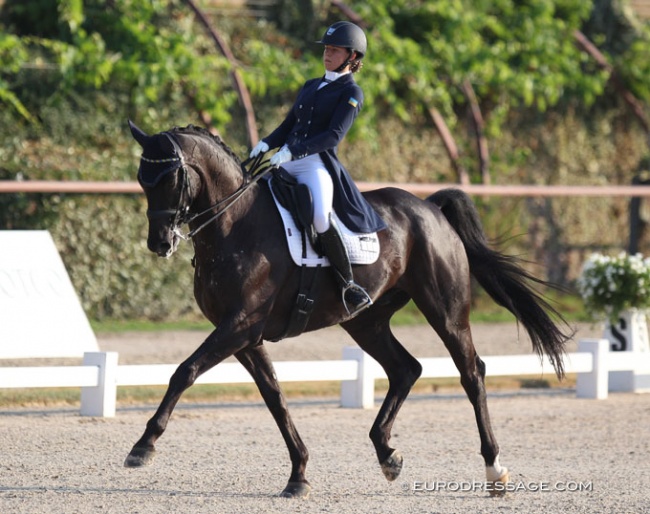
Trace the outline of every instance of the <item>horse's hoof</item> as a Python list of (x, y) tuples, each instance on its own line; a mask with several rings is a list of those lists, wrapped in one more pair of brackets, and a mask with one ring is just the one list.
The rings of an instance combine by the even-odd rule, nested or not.
[(497, 479), (493, 480), (489, 480), (490, 476), (488, 479), (489, 495), (492, 497), (502, 497), (506, 495), (508, 482), (510, 482), (510, 478), (509, 473), (507, 468), (503, 468), (501, 475)]
[(382, 471), (384, 475), (388, 481), (394, 481), (398, 477), (401, 472), (403, 464), (403, 458), (397, 450), (393, 450), (387, 459), (380, 463)]
[(124, 463), (124, 467), (141, 467), (151, 465), (154, 459), (155, 455), (155, 449), (141, 448), (134, 447), (129, 454), (126, 459)]
[(285, 488), (280, 494), (280, 497), (286, 498), (307, 499), (309, 496), (311, 491), (311, 487), (308, 483), (302, 482), (289, 482)]

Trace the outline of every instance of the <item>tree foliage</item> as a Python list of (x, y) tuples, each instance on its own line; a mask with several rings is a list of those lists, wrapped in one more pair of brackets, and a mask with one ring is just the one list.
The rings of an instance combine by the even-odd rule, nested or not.
[[(631, 88), (642, 100), (650, 100), (650, 66), (646, 57), (648, 26), (640, 23), (621, 32), (620, 41), (602, 21), (592, 3), (579, 0), (439, 0), (435, 2), (407, 0), (380, 0), (373, 2), (352, 1), (347, 3), (368, 24), (369, 48), (363, 86), (370, 101), (366, 103), (366, 129), (374, 125), (387, 108), (405, 121), (422, 109), (422, 104), (435, 105), (453, 124), (458, 107), (466, 103), (459, 86), (467, 79), (473, 86), (493, 132), (498, 132), (509, 112), (522, 106), (542, 112), (565, 101), (591, 105), (604, 94), (608, 76), (573, 44), (573, 32), (586, 25), (594, 39), (601, 42)], [(6, 0), (2, 15), (7, 29), (0, 36), (0, 57), (3, 70), (0, 85), (0, 99), (27, 119), (36, 117), (38, 106), (26, 104), (21, 94), (20, 74), (26, 66), (52, 66), (59, 74), (54, 96), (66, 96), (85, 88), (116, 88), (128, 91), (131, 109), (152, 123), (160, 120), (155, 107), (173, 100), (188, 100), (195, 109), (208, 112), (218, 130), (225, 129), (237, 104), (227, 73), (230, 64), (218, 54), (194, 24), (192, 13), (181, 0), (125, 0), (107, 3), (99, 0), (18, 1)], [(286, 32), (272, 31), (259, 20), (258, 38), (232, 30), (231, 36), (244, 69), (245, 80), (258, 101), (293, 93), (305, 78), (321, 71), (318, 45), (311, 44), (334, 15), (309, 3), (287, 19), (288, 8), (281, 6), (275, 17)]]
[[(371, 54), (378, 63), (372, 67), (377, 80), (370, 80), (373, 95), (384, 100), (406, 119), (420, 101), (435, 105), (453, 122), (457, 108), (465, 102), (460, 85), (467, 79), (473, 85), (483, 110), (487, 113), (492, 132), (499, 130), (509, 112), (522, 106), (542, 112), (560, 102), (575, 101), (590, 105), (603, 93), (607, 77), (574, 46), (572, 34), (590, 15), (590, 4), (579, 0), (534, 0), (519, 2), (508, 0), (489, 1), (441, 0), (434, 2), (396, 0), (388, 2), (352, 2), (371, 27)], [(388, 97), (383, 93), (387, 90), (396, 92)]]
[[(32, 18), (25, 13), (24, 3), (7, 1), (4, 6), (3, 17), (19, 36), (5, 33), (0, 36), (0, 48), (11, 50), (2, 52), (3, 63), (13, 67), (14, 73), (4, 73), (4, 90), (14, 94), (20, 91), (21, 71), (40, 66), (50, 69), (57, 75), (49, 102), (55, 102), (87, 90), (115, 90), (125, 92), (129, 99), (129, 110), (153, 123), (163, 118), (166, 113), (157, 111), (156, 106), (182, 100), (193, 102), (196, 108), (209, 112), (217, 124), (222, 126), (230, 121), (230, 112), (236, 98), (227, 79), (228, 62), (212, 50), (206, 39), (192, 29), (193, 19), (190, 12), (177, 2), (165, 0), (127, 0), (109, 3), (97, 0), (59, 0), (57, 17), (49, 19), (49, 27), (43, 22), (32, 31)], [(42, 104), (30, 106), (30, 115), (35, 115)]]

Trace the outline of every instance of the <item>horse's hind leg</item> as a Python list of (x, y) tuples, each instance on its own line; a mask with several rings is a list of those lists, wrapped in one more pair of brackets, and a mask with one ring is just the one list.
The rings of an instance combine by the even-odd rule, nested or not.
[(509, 481), (509, 476), (507, 468), (502, 467), (499, 462), (499, 447), (492, 430), (488, 409), (484, 382), (485, 374), (485, 365), (476, 352), (472, 339), (471, 332), (467, 315), (461, 315), (462, 321), (458, 321), (457, 317), (450, 316), (443, 321), (431, 323), (443, 341), (459, 371), (461, 384), (473, 406), (481, 442), (481, 453), (485, 462), (487, 480), (491, 487), (491, 494), (499, 495), (505, 492), (503, 485)]
[(280, 496), (292, 498), (308, 498), (311, 488), (305, 477), (305, 470), (308, 458), (308, 452), (290, 416), (285, 399), (278, 382), (270, 359), (263, 345), (252, 347), (248, 347), (235, 354), (236, 357), (252, 376), (267, 406), (274, 418), (281, 432), (289, 451), (292, 467), (292, 471), (287, 485)]
[(375, 448), (378, 459), (385, 477), (390, 481), (395, 480), (401, 472), (403, 459), (399, 452), (389, 446), (392, 426), (403, 403), (422, 371), (420, 363), (399, 343), (390, 330), (388, 316), (385, 321), (377, 323), (373, 321), (363, 323), (369, 319), (370, 312), (346, 324), (342, 325), (364, 351), (374, 358), (382, 367), (386, 373), (389, 381), (389, 389), (369, 434)]
[[(451, 240), (449, 245), (439, 245), (434, 249), (431, 244), (425, 249), (424, 258), (412, 259), (412, 265), (409, 269), (408, 290), (414, 302), (440, 337), (448, 350), (460, 374), (460, 380), (468, 398), (473, 406), (481, 443), (481, 453), (485, 461), (487, 480), (493, 484), (503, 484), (509, 480), (507, 470), (499, 465), (499, 448), (492, 430), (488, 409), (484, 382), (485, 372), (485, 365), (477, 354), (473, 343), (469, 320), (471, 294), (470, 289), (470, 271), (461, 242)], [(492, 489), (496, 492), (505, 492), (501, 485)]]

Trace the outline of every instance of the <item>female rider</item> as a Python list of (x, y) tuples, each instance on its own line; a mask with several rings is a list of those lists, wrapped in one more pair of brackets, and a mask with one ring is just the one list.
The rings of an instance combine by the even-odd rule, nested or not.
[(387, 228), (383, 221), (363, 197), (337, 156), (337, 147), (352, 125), (363, 104), (363, 91), (355, 82), (352, 74), (360, 71), (367, 46), (366, 37), (362, 29), (352, 23), (343, 21), (332, 24), (318, 43), (324, 45), (323, 60), (326, 71), (324, 77), (308, 80), (301, 89), (293, 106), (284, 120), (272, 133), (260, 141), (252, 150), (250, 156), (254, 157), (273, 148), (281, 148), (270, 160), (271, 166), (281, 166), (301, 183), (308, 186), (313, 196), (314, 210), (313, 225), (320, 238), (324, 253), (329, 259), (342, 290), (343, 302), (350, 316), (354, 316), (372, 304), (372, 300), (364, 289), (354, 282), (351, 264), (339, 230), (332, 215), (334, 209), (340, 219), (350, 230), (360, 233), (370, 233)]

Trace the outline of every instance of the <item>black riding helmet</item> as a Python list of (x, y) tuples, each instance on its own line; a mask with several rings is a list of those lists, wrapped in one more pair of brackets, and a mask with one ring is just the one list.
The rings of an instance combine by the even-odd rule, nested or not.
[[(341, 21), (333, 24), (327, 29), (320, 41), (316, 42), (324, 45), (328, 45), (346, 48), (350, 51), (350, 58), (353, 52), (357, 52), (357, 60), (361, 60), (365, 55), (367, 48), (367, 40), (364, 32), (360, 27), (353, 23), (345, 21)], [(342, 69), (350, 62), (349, 58), (338, 70)]]

